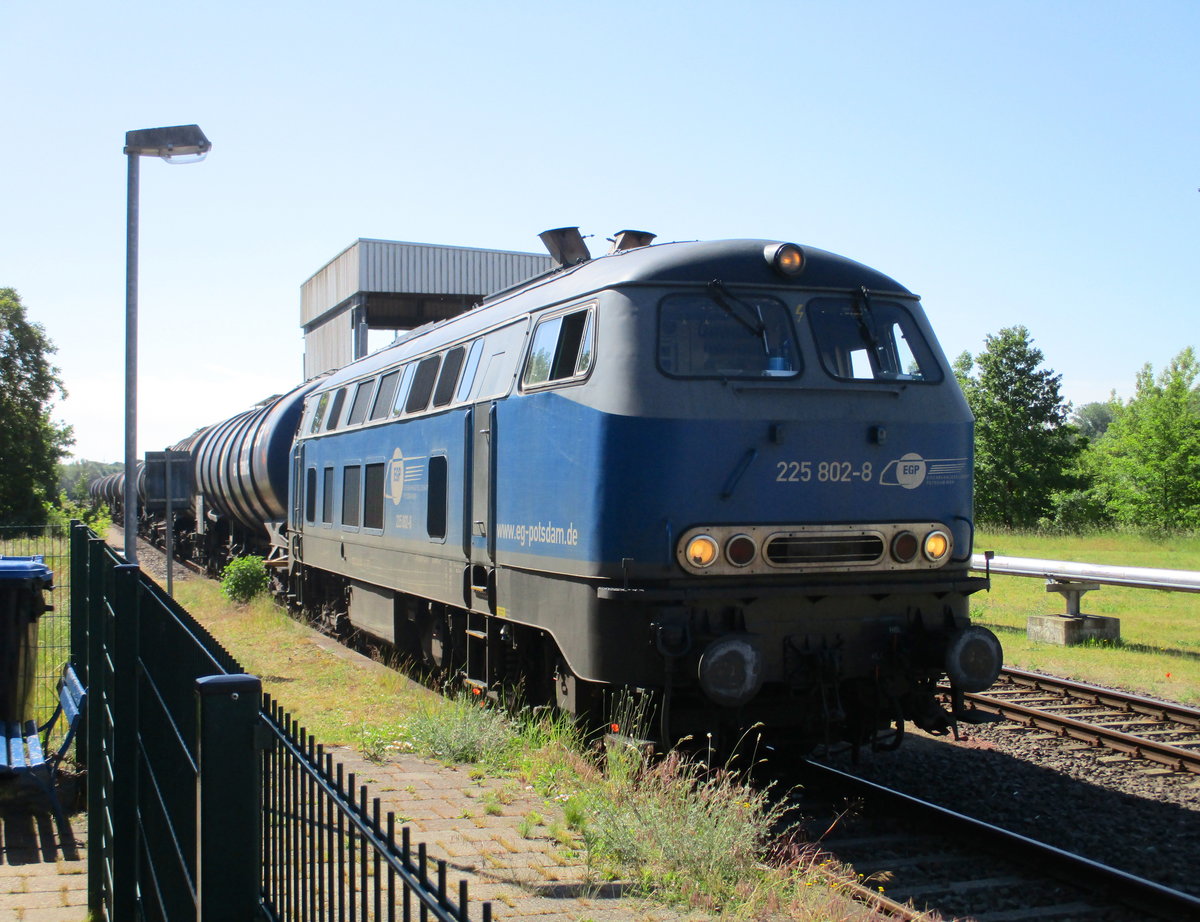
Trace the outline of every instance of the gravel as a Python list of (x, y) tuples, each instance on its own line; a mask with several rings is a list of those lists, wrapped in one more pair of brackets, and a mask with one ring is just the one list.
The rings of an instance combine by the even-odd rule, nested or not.
[[(164, 552), (139, 537), (137, 545), (138, 563), (143, 572), (150, 576), (154, 581), (165, 587), (166, 583), (166, 557)], [(114, 524), (109, 527), (106, 540), (109, 545), (119, 551), (123, 551), (123, 528)], [(195, 578), (197, 575), (176, 560), (172, 567), (172, 581), (177, 582)]]
[(1152, 764), (1005, 722), (959, 728), (960, 741), (913, 732), (897, 753), (862, 753), (858, 766), (851, 765), (848, 753), (819, 757), (824, 761), (877, 782), (1175, 889), (1200, 895), (1200, 775), (1170, 772)]

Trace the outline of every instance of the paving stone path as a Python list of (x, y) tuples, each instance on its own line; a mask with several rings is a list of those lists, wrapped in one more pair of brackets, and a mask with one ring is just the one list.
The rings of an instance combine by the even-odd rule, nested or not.
[[(86, 817), (82, 814), (70, 816), (68, 828), (58, 829), (41, 790), (30, 778), (0, 780), (0, 920), (15, 922), (87, 922)], [(65, 780), (63, 785), (72, 785), (72, 780)], [(69, 793), (60, 789), (60, 797)]]

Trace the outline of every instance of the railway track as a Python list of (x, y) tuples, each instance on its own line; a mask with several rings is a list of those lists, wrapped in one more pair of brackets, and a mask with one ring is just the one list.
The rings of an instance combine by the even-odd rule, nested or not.
[(1177, 771), (1184, 771), (1200, 774), (1200, 710), (1124, 692), (1005, 667), (998, 683), (986, 692), (965, 695), (965, 701), (978, 710), (1000, 715), (1010, 720), (1092, 746), (1103, 747)]
[[(855, 776), (811, 760), (801, 768), (806, 799), (818, 792), (854, 806), (841, 812), (831, 831), (822, 836), (822, 847), (858, 873), (857, 889), (882, 913), (901, 919), (925, 918), (921, 913), (935, 912), (947, 918), (1008, 922), (1057, 919), (1120, 922), (1128, 920), (1200, 918), (1200, 897), (1184, 893)], [(802, 811), (813, 810), (812, 800), (795, 805)]]

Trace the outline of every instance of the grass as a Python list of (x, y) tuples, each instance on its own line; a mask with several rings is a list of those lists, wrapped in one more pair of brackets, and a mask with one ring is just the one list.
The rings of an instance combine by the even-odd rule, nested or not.
[(366, 748), (381, 758), (403, 714), (415, 709), (419, 702), (433, 695), (394, 670), (382, 666), (365, 670), (359, 660), (332, 656), (310, 629), (292, 619), (271, 600), (263, 597), (246, 604), (234, 605), (222, 598), (218, 584), (201, 578), (176, 582), (176, 599), (233, 654), (248, 672), (260, 676), (264, 688), (322, 743), (357, 746), (367, 742)]
[[(971, 619), (992, 628), (1002, 640), (1007, 665), (1128, 689), (1148, 695), (1191, 704), (1200, 704), (1200, 607), (1197, 594), (1104, 586), (1083, 596), (1081, 608), (1086, 613), (1116, 617), (1121, 620), (1121, 642), (1115, 646), (1083, 645), (1069, 648), (1030, 642), (1024, 634), (1028, 615), (1052, 615), (1065, 613), (1065, 603), (1059, 594), (1046, 592), (1043, 580), (1020, 577), (994, 576), (992, 591), (972, 596)], [(1200, 571), (1200, 537), (1153, 538), (1129, 534), (1107, 533), (1090, 536), (1056, 536), (1001, 532), (980, 532), (976, 537), (975, 550), (994, 550), (998, 555), (1105, 564)]]

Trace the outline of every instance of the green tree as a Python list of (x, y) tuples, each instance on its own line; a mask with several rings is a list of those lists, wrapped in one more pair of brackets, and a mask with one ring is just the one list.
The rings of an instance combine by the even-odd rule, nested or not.
[(1090, 402), (1078, 408), (1071, 416), (1071, 423), (1079, 430), (1079, 434), (1090, 441), (1094, 441), (1104, 435), (1115, 416), (1117, 411), (1116, 406), (1117, 402), (1115, 397), (1106, 402)]
[(1116, 405), (1114, 418), (1103, 438), (1097, 441), (1091, 461), (1094, 476), (1117, 520), (1128, 525), (1170, 530), (1200, 528), (1200, 385), (1200, 364), (1190, 346), (1176, 355), (1157, 379), (1148, 363), (1137, 375), (1135, 396), (1126, 403)]
[(57, 369), (49, 363), (49, 357), (55, 350), (40, 324), (29, 322), (16, 290), (0, 287), (0, 524), (39, 524), (45, 520), (47, 503), (57, 496), (57, 463), (73, 441), (70, 427), (54, 423), (49, 416), (54, 399), (66, 396)]
[(1053, 494), (1073, 487), (1075, 460), (1081, 449), (1076, 430), (1066, 421), (1071, 407), (1060, 395), (1061, 376), (1041, 367), (1044, 358), (1024, 326), (1014, 326), (986, 338), (984, 351), (974, 358), (966, 352), (954, 362), (954, 370), (975, 417), (975, 507), (978, 520), (1010, 527), (1032, 527), (1053, 512)]

